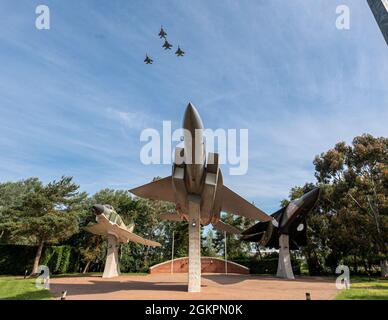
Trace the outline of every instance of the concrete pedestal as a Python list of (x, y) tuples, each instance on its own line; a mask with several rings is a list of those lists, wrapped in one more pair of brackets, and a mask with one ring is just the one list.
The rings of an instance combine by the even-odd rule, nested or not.
[(119, 261), (119, 257), (118, 250), (119, 245), (118, 241), (116, 237), (112, 235), (108, 235), (108, 245), (107, 256), (105, 264), (104, 272), (102, 277), (105, 278), (109, 278), (116, 277), (120, 275)]
[(201, 229), (200, 220), (200, 197), (190, 195), (188, 207), (189, 211), (189, 222), (188, 226), (189, 230), (189, 255), (188, 278), (188, 292), (201, 292), (201, 248), (200, 227)]
[(289, 236), (284, 234), (282, 234), (279, 238), (279, 256), (277, 273), (277, 277), (283, 278), (286, 279), (294, 279), (294, 276), (291, 263), (289, 247)]

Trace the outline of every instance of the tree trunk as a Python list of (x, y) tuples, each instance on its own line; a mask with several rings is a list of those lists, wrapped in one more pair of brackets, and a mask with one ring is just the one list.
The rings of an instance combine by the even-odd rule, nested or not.
[(380, 264), (381, 268), (381, 277), (386, 278), (388, 277), (388, 260), (384, 259), (386, 260), (381, 260)]
[(262, 255), (259, 247), (256, 247), (256, 254), (255, 252), (254, 257), (256, 260), (259, 256), (260, 261), (262, 259)]
[(88, 272), (91, 262), (92, 261), (88, 261), (82, 273), (85, 274)]
[(44, 241), (41, 241), (38, 246), (38, 248), (35, 257), (33, 267), (31, 274), (36, 274), (38, 273), (38, 269), (41, 256), (44, 244)]
[(354, 254), (353, 258), (354, 264), (354, 270), (356, 271), (354, 271), (357, 275), (358, 271), (358, 264), (356, 256)]

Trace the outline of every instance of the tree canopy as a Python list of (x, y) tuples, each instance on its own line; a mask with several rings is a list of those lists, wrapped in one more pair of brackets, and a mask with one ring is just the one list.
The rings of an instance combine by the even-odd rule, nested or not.
[[(388, 138), (376, 138), (370, 135), (363, 135), (354, 138), (350, 146), (343, 142), (337, 143), (333, 148), (317, 156), (314, 161), (316, 178), (322, 190), (320, 202), (315, 210), (308, 218), (310, 244), (305, 249), (305, 253), (318, 273), (326, 266), (332, 269), (341, 261), (351, 265), (356, 273), (360, 267), (366, 270), (370, 270), (376, 259), (380, 260), (383, 276), (387, 275), (388, 205)], [(295, 198), (312, 187), (309, 183), (302, 188), (294, 188), (290, 193), (291, 198)]]
[(38, 265), (42, 249), (45, 243), (57, 243), (60, 241), (65, 240), (78, 231), (79, 222), (78, 217), (82, 211), (82, 203), (87, 194), (78, 192), (79, 186), (72, 182), (72, 177), (63, 177), (58, 181), (54, 181), (45, 185), (36, 178), (29, 179), (14, 183), (6, 183), (0, 187), (6, 192), (0, 195), (2, 220), (0, 225), (0, 229), (7, 232), (8, 243), (24, 243), (38, 245), (38, 250), (33, 269), (33, 273), (37, 272)]

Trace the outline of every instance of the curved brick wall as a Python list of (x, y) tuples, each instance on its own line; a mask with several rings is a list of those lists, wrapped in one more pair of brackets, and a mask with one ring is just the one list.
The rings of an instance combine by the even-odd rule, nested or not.
[[(201, 273), (225, 273), (225, 260), (219, 258), (207, 257), (201, 257)], [(188, 257), (181, 258), (174, 259), (173, 270), (174, 273), (188, 273)], [(228, 273), (249, 274), (249, 268), (233, 262), (229, 261), (227, 263), (227, 269)], [(149, 269), (151, 274), (158, 273), (171, 273), (171, 260), (153, 266)]]

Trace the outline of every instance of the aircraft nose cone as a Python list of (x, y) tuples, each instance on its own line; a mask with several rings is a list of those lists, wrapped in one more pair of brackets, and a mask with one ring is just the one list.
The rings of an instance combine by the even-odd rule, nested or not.
[(316, 188), (310, 191), (306, 194), (304, 196), (305, 201), (304, 206), (310, 210), (316, 203), (319, 197), (320, 193), (320, 188)]
[(199, 114), (196, 108), (190, 103), (189, 103), (185, 111), (183, 122), (183, 128), (192, 132), (196, 129), (203, 129), (203, 124)]
[(281, 226), (280, 228), (282, 233), (288, 233), (291, 225), (310, 212), (313, 208), (317, 202), (319, 197), (320, 192), (320, 188), (316, 188), (306, 193), (300, 198), (290, 203), (287, 207), (285, 213), (282, 218), (281, 222)]
[(316, 188), (312, 190), (308, 193), (308, 198), (312, 199), (315, 203), (318, 198), (320, 193), (320, 188)]
[(104, 206), (99, 204), (95, 204), (97, 205), (93, 205), (92, 209), (95, 215), (102, 215), (100, 214), (104, 213)]

